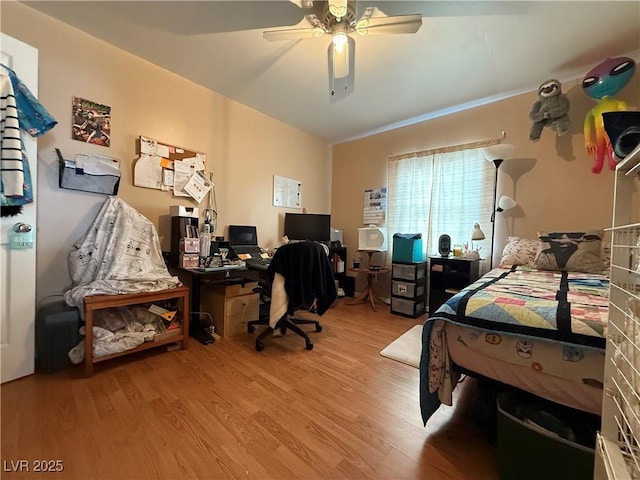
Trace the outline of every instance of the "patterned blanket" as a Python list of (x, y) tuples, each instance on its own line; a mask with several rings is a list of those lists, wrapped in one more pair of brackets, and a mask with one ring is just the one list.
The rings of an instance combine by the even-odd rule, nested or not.
[(118, 197), (110, 196), (106, 200), (92, 224), (83, 237), (74, 244), (68, 258), (69, 270), (74, 285), (64, 295), (67, 304), (79, 307), (82, 316), (84, 313), (83, 300), (86, 295), (105, 294), (123, 294), (163, 290), (180, 285), (179, 278), (170, 274), (163, 260), (159, 238), (154, 224), (132, 207)]
[(607, 324), (609, 283), (608, 278), (604, 275), (573, 272), (543, 271), (523, 267), (515, 267), (511, 269), (496, 269), (451, 298), (430, 317), (437, 318), (483, 329), (539, 338), (545, 338), (571, 344), (604, 348)]
[(491, 332), (502, 333), (525, 338), (540, 338), (568, 345), (577, 345), (588, 348), (604, 349), (607, 325), (609, 282), (605, 275), (574, 272), (542, 271), (524, 267), (514, 267), (510, 269), (496, 268), (451, 298), (429, 317), (423, 328), (423, 347), (420, 365), (420, 391), (422, 416), (425, 423), (442, 402), (451, 405), (451, 393), (457, 381), (457, 373), (451, 368), (444, 333), (444, 322), (450, 322)]

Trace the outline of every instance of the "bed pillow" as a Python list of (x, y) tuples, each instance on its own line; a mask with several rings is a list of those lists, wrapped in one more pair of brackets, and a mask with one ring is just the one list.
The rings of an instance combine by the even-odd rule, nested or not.
[(526, 265), (533, 266), (538, 247), (538, 241), (536, 240), (520, 238), (521, 237), (509, 236), (503, 251), (499, 266), (506, 267), (514, 265)]
[(545, 270), (555, 270), (594, 273), (602, 272), (604, 268), (601, 255), (603, 231), (598, 229), (593, 231), (573, 232), (539, 232), (538, 250), (534, 262), (534, 268)]

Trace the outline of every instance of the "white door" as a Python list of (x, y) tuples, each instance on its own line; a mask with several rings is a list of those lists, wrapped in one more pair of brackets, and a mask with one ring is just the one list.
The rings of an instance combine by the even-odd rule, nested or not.
[[(22, 136), (25, 143), (31, 172), (34, 195), (34, 203), (24, 206), (21, 214), (11, 217), (1, 217), (0, 222), (0, 315), (1, 383), (34, 373), (35, 327), (35, 317), (36, 251), (35, 247), (37, 191), (37, 140), (23, 132)], [(12, 69), (37, 98), (38, 53), (37, 49), (0, 32), (1, 62)], [(10, 233), (18, 223), (23, 223), (31, 226), (34, 237), (33, 247), (24, 249), (9, 249)]]

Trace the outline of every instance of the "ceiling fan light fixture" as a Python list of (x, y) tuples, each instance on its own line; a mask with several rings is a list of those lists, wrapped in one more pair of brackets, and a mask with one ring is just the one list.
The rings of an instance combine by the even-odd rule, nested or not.
[(335, 42), (335, 36), (334, 34), (333, 55), (333, 78), (346, 78), (349, 74), (349, 56), (348, 39), (346, 35), (343, 35), (344, 41), (338, 45)]
[(324, 28), (317, 26), (318, 27), (313, 27), (311, 34), (312, 38), (318, 38), (323, 36), (326, 32)]
[(333, 43), (337, 52), (341, 52), (348, 41), (347, 34), (347, 28), (345, 24), (341, 24), (335, 26), (333, 33)]
[(364, 18), (357, 22), (355, 26), (355, 30), (358, 34), (363, 35), (367, 35), (369, 32), (368, 28), (370, 23), (368, 18)]
[(347, 12), (347, 0), (329, 0), (329, 12), (339, 21), (346, 16)]

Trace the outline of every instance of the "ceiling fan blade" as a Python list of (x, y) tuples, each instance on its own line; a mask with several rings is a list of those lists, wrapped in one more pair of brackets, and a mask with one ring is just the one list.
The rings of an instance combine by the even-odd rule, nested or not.
[(312, 38), (317, 38), (323, 36), (325, 32), (324, 28), (316, 27), (311, 27), (309, 28), (302, 28), (279, 30), (271, 30), (263, 32), (263, 38), (266, 40), (271, 41), (294, 40)]
[(392, 34), (409, 34), (416, 33), (422, 25), (422, 17), (419, 13), (414, 15), (394, 16), (384, 17), (362, 18), (355, 24), (355, 31), (361, 35)]

